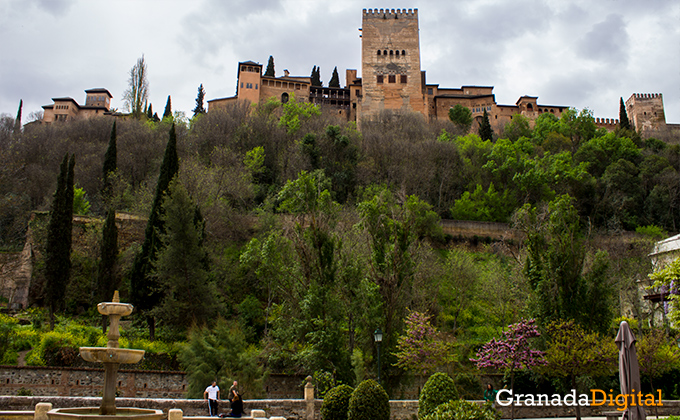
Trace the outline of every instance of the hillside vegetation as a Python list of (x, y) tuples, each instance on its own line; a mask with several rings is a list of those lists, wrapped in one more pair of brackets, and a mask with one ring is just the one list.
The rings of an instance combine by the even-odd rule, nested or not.
[[(379, 326), (384, 334), (380, 358), (384, 385), (392, 393), (413, 374), (424, 374), (397, 362), (406, 349), (398, 344), (407, 334), (406, 319), (414, 314), (426, 314), (437, 334), (451, 345), (446, 357), (426, 364), (455, 374), (458, 387), (482, 394), (477, 370), (468, 360), (481, 345), (519, 319), (535, 317), (541, 329), (553, 322), (573, 320), (588, 330), (608, 336), (615, 334), (615, 320), (625, 308), (645, 328), (659, 327), (645, 308), (636, 281), (646, 279), (651, 267), (647, 256), (654, 241), (680, 223), (680, 147), (668, 139), (644, 139), (632, 130), (598, 131), (589, 111), (568, 110), (559, 120), (551, 114), (540, 115), (534, 128), (519, 114), (488, 142), (473, 133), (464, 133), (452, 123), (426, 123), (420, 116), (385, 113), (360, 127), (338, 120), (334, 113), (308, 104), (268, 102), (254, 109), (244, 103), (197, 116), (190, 121), (122, 119), (116, 121), (117, 165), (104, 181), (102, 168), (114, 121), (103, 118), (25, 127), (22, 134), (0, 129), (0, 241), (6, 250), (22, 246), (31, 210), (48, 210), (63, 155), (75, 152), (75, 186), (81, 190), (78, 210), (103, 217), (111, 209), (147, 217), (151, 212), (160, 168), (173, 123), (179, 161), (179, 172), (162, 197), (157, 253), (151, 261), (149, 278), (158, 301), (132, 314), (130, 343), (148, 339), (179, 343), (167, 354), (190, 372), (193, 396), (213, 378), (237, 379), (256, 394), (267, 372), (312, 374), (329, 388), (338, 382), (354, 385), (375, 376), (377, 359), (373, 333)], [(63, 314), (80, 317), (93, 326), (101, 322), (93, 309), (98, 300), (97, 272), (104, 222), (84, 226), (71, 256), (72, 267)], [(526, 240), (469, 247), (441, 233), (441, 218), (507, 222), (525, 233)], [(124, 302), (131, 298), (130, 275), (142, 242), (119, 245), (113, 280)], [(38, 256), (43, 252), (46, 222), (38, 217), (31, 224)], [(30, 292), (33, 306), (45, 306), (45, 292), (38, 285)], [(33, 284), (44, 284), (44, 263), (38, 258)], [(636, 240), (617, 241), (617, 234), (638, 230)], [(613, 240), (594, 243), (594, 234), (609, 235)], [(74, 342), (97, 342), (95, 335)]]

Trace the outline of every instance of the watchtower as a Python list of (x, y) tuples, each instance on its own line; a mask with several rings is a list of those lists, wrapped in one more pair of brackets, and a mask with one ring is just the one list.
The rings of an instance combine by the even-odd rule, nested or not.
[(424, 100), (420, 58), (418, 14), (417, 9), (364, 9), (362, 21), (362, 97), (358, 107), (357, 118), (372, 117), (382, 110), (390, 110), (418, 112), (426, 116), (427, 110)]
[(662, 128), (666, 125), (662, 94), (636, 94), (632, 95), (625, 103), (627, 114), (633, 128), (639, 132), (650, 130), (656, 130)]

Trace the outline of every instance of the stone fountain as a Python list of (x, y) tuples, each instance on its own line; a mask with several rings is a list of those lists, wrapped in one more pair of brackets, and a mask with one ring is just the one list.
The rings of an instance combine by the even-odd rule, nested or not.
[(80, 347), (80, 354), (83, 359), (89, 362), (104, 363), (104, 385), (102, 402), (99, 408), (94, 407), (66, 408), (50, 410), (47, 415), (52, 420), (63, 420), (86, 419), (90, 420), (115, 419), (124, 420), (129, 419), (160, 420), (163, 415), (162, 410), (134, 408), (116, 408), (115, 399), (117, 375), (120, 364), (129, 364), (138, 363), (144, 355), (144, 350), (130, 349), (119, 349), (119, 323), (121, 317), (131, 314), (134, 305), (124, 303), (120, 303), (118, 291), (115, 291), (112, 302), (103, 302), (98, 304), (98, 312), (109, 317), (109, 323), (107, 347)]

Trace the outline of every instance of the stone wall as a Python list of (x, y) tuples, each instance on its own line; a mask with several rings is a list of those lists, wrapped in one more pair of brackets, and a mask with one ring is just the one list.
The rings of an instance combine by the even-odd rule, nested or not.
[[(100, 395), (103, 388), (103, 369), (91, 368), (70, 368), (14, 366), (1, 366), (0, 371), (0, 395), (17, 395), (18, 391), (23, 388), (30, 391), (34, 396), (43, 396), (47, 395), (95, 397)], [(122, 369), (118, 371), (118, 396), (140, 398), (185, 398), (188, 387), (188, 383), (185, 372), (169, 372), (132, 370)], [(303, 382), (305, 377), (301, 375), (270, 375), (265, 383), (265, 394), (267, 398), (279, 399), (292, 398), (303, 398)]]

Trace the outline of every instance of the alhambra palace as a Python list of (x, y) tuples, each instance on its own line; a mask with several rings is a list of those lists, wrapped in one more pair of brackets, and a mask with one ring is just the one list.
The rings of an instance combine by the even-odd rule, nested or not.
[[(345, 74), (346, 86), (340, 88), (312, 86), (311, 76), (291, 76), (286, 70), (281, 77), (263, 76), (263, 66), (255, 61), (239, 62), (236, 96), (207, 100), (209, 112), (240, 101), (259, 103), (275, 98), (284, 103), (294, 96), (296, 100), (314, 103), (333, 109), (349, 121), (360, 121), (373, 118), (384, 111), (399, 113), (417, 112), (429, 120), (447, 120), (449, 109), (459, 104), (471, 110), (474, 121), (479, 124), (486, 109), (494, 131), (500, 132), (516, 113), (522, 115), (532, 122), (542, 113), (553, 113), (558, 119), (569, 106), (540, 104), (536, 96), (521, 96), (514, 105), (497, 104), (492, 86), (463, 86), (459, 88), (445, 88), (426, 82), (426, 72), (421, 69), (418, 9), (364, 9), (362, 15), (361, 42), (362, 46), (361, 77), (357, 76), (357, 69), (347, 69)], [(111, 93), (106, 89), (86, 89), (86, 105), (79, 105), (72, 97), (53, 98), (53, 105), (44, 105), (44, 123), (98, 115), (122, 115), (110, 111)], [(679, 124), (666, 124), (662, 93), (642, 94), (634, 93), (625, 102), (628, 117), (637, 132), (650, 134), (662, 130), (680, 131)], [(596, 126), (611, 130), (615, 129), (620, 121), (612, 118), (595, 118)]]

